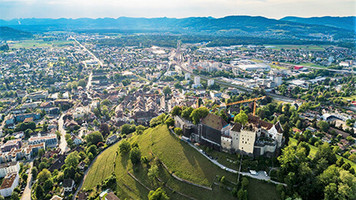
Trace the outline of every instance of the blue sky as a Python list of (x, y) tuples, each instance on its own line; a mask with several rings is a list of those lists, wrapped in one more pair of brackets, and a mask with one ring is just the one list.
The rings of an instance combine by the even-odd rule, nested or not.
[(180, 18), (194, 16), (205, 16), (222, 17), (228, 15), (244, 15), (263, 16), (271, 18), (281, 18), (285, 16), (298, 16), (302, 17), (321, 16), (356, 16), (356, 4), (354, 0), (0, 0), (0, 19), (27, 18), (62, 18), (72, 18), (89, 17), (93, 18), (106, 17), (112, 17), (116, 18), (121, 16), (134, 17), (175, 17)]

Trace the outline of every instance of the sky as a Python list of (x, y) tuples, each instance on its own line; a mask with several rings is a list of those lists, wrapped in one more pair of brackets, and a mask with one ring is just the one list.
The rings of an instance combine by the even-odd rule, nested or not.
[(278, 19), (287, 16), (312, 17), (315, 16), (356, 16), (356, 0), (0, 0), (0, 19), (29, 18), (79, 18), (83, 17), (96, 18), (111, 17), (115, 18), (123, 16), (130, 17), (173, 17), (177, 18), (203, 16), (222, 17), (230, 15), (240, 15), (263, 16)]

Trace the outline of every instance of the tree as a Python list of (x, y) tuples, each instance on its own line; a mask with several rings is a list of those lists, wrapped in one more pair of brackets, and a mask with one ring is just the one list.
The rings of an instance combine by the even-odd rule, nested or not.
[(155, 180), (155, 179), (158, 175), (158, 166), (156, 165), (152, 165), (150, 169), (149, 169), (147, 174), (150, 179)]
[(108, 124), (107, 123), (103, 123), (101, 124), (99, 129), (103, 136), (104, 137), (105, 137), (110, 134), (110, 128)]
[(143, 131), (147, 128), (145, 126), (141, 125), (137, 126), (136, 127), (136, 133), (140, 135), (141, 133), (142, 135)]
[(66, 157), (65, 162), (65, 164), (68, 166), (73, 166), (71, 167), (76, 168), (78, 166), (80, 157), (79, 156), (77, 151), (75, 151), (71, 153)]
[(80, 79), (78, 82), (78, 85), (84, 88), (86, 85), (86, 81), (84, 79)]
[(172, 94), (170, 93), (172, 92), (169, 86), (165, 86), (163, 89), (163, 93), (166, 95)]
[(187, 120), (191, 121), (192, 120), (190, 116), (191, 114), (194, 110), (192, 107), (188, 107), (181, 112), (181, 117)]
[(174, 106), (171, 112), (172, 116), (180, 116), (182, 111), (182, 108), (179, 106)]
[(249, 182), (247, 178), (245, 177), (243, 177), (241, 182), (242, 188), (247, 189), (247, 188), (249, 184)]
[(239, 114), (238, 114), (234, 117), (234, 121), (237, 123), (241, 123), (239, 124), (245, 125), (247, 122), (248, 121), (248, 117), (246, 113), (241, 109)]
[(86, 140), (89, 145), (93, 144), (97, 145), (99, 142), (103, 142), (103, 139), (104, 141), (102, 134), (98, 131), (94, 131), (96, 132), (93, 132), (89, 134), (85, 137)]
[(53, 181), (50, 179), (49, 179), (45, 181), (43, 187), (43, 189), (46, 191), (44, 192), (48, 192), (52, 190), (53, 186)]
[(183, 134), (183, 130), (181, 128), (177, 127), (175, 129), (174, 127), (174, 132), (178, 135), (182, 135)]
[(124, 134), (129, 134), (135, 131), (135, 129), (129, 124), (125, 124), (121, 126), (121, 133)]
[(201, 107), (196, 109), (191, 113), (190, 117), (193, 121), (194, 124), (197, 124), (201, 121), (199, 120), (205, 117), (209, 114), (209, 110), (205, 107)]
[(51, 172), (48, 170), (47, 169), (43, 169), (38, 175), (38, 181), (40, 182), (44, 182), (49, 179), (51, 178)]
[(11, 200), (19, 200), (20, 199), (19, 196), (18, 192), (16, 192), (14, 191), (11, 196)]
[(129, 142), (127, 140), (123, 140), (120, 144), (119, 147), (120, 153), (127, 153), (131, 150), (131, 146)]
[(89, 153), (93, 153), (92, 154), (94, 157), (97, 153), (97, 149), (96, 145), (93, 145), (89, 146), (90, 147), (86, 150), (86, 154), (89, 155)]
[(166, 127), (174, 126), (174, 119), (172, 118), (168, 118), (165, 122), (165, 124), (168, 126)]
[(168, 200), (169, 198), (165, 192), (161, 187), (160, 187), (155, 190), (156, 191), (151, 190), (148, 195), (148, 199), (151, 200)]
[(329, 124), (325, 121), (319, 121), (317, 124), (318, 128), (323, 131), (326, 132), (327, 132), (329, 128)]
[(315, 163), (319, 163), (318, 162), (321, 158), (325, 158), (328, 162), (330, 165), (336, 163), (337, 158), (336, 157), (336, 156), (332, 150), (328, 143), (324, 143), (318, 147), (318, 150), (315, 155), (314, 160)]
[(135, 147), (131, 149), (129, 157), (131, 161), (134, 165), (140, 163), (141, 159), (141, 152), (138, 147)]
[(44, 196), (44, 191), (42, 186), (41, 185), (37, 185), (35, 189), (35, 195), (37, 199), (42, 199)]
[(37, 167), (32, 167), (31, 173), (34, 179), (36, 179), (38, 172)]

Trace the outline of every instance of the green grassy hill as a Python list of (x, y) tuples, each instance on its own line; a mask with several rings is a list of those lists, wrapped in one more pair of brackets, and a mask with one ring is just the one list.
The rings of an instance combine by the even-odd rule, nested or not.
[[(165, 125), (146, 130), (142, 135), (135, 135), (129, 139), (129, 143), (137, 142), (141, 151), (142, 155), (147, 157), (150, 161), (151, 166), (155, 162), (153, 157), (156, 157), (167, 166), (169, 170), (179, 177), (194, 183), (214, 188), (212, 191), (181, 182), (173, 178), (165, 168), (159, 166), (159, 178), (164, 184), (152, 181), (147, 174), (148, 170), (146, 165), (133, 166), (127, 155), (121, 155), (118, 151), (119, 143), (110, 147), (101, 154), (93, 164), (84, 182), (82, 189), (87, 189), (97, 190), (97, 185), (114, 173), (117, 178), (117, 185), (116, 192), (120, 199), (128, 198), (129, 199), (147, 199), (148, 190), (138, 182), (131, 177), (128, 172), (132, 174), (143, 184), (150, 189), (155, 189), (161, 185), (171, 199), (189, 199), (183, 195), (198, 199), (234, 199), (229, 190), (212, 184), (218, 181), (216, 176), (225, 176), (228, 181), (236, 182), (237, 176), (218, 168), (193, 148), (171, 135)], [(248, 188), (249, 195), (249, 199), (278, 199), (274, 185), (250, 179), (251, 183)], [(266, 191), (263, 195), (260, 191)]]

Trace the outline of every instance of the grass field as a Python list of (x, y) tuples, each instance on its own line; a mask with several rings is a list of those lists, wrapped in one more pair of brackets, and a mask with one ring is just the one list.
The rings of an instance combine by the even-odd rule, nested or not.
[[(134, 135), (128, 140), (131, 142), (137, 142), (143, 156), (147, 156), (152, 165), (154, 156), (158, 157), (162, 162), (166, 164), (170, 171), (174, 172), (177, 176), (198, 184), (206, 185), (213, 188), (212, 192), (186, 183), (183, 183), (173, 178), (163, 167), (159, 167), (159, 179), (166, 183), (163, 187), (171, 199), (187, 199), (177, 193), (180, 192), (191, 197), (198, 199), (234, 199), (230, 191), (213, 184), (217, 175), (221, 176), (225, 176), (227, 180), (236, 182), (236, 175), (227, 172), (217, 167), (198, 152), (190, 146), (171, 135), (165, 125), (146, 130), (143, 135)], [(156, 189), (160, 183), (155, 183), (150, 180), (147, 175), (148, 169), (144, 164), (134, 167), (128, 157), (128, 155), (117, 154), (119, 142), (106, 150), (97, 158), (84, 181), (83, 188), (90, 189), (94, 188), (114, 172), (117, 178), (117, 192), (120, 199), (147, 199), (147, 195), (149, 191), (127, 174), (127, 170), (131, 173), (145, 185), (151, 189)], [(255, 200), (264, 198), (273, 199), (278, 199), (274, 185), (268, 183), (251, 180), (249, 187), (249, 195), (250, 199)], [(258, 193), (256, 189), (270, 192), (266, 194)]]
[[(310, 148), (310, 156), (313, 157), (314, 157), (316, 153), (318, 150), (318, 148), (312, 145), (308, 144)], [(337, 158), (340, 159), (338, 158), (343, 158), (345, 162), (349, 163), (356, 171), (356, 163), (352, 162), (352, 161), (347, 159), (347, 158), (342, 157), (338, 155), (336, 155)], [(293, 138), (290, 138), (289, 144), (290, 144), (294, 146), (298, 145), (297, 144), (297, 140)]]
[(73, 41), (65, 41), (67, 40), (59, 41), (52, 41), (34, 40), (22, 40), (20, 41), (14, 41), (8, 42), (10, 48), (34, 48), (53, 47), (58, 47), (68, 45), (73, 43)]

